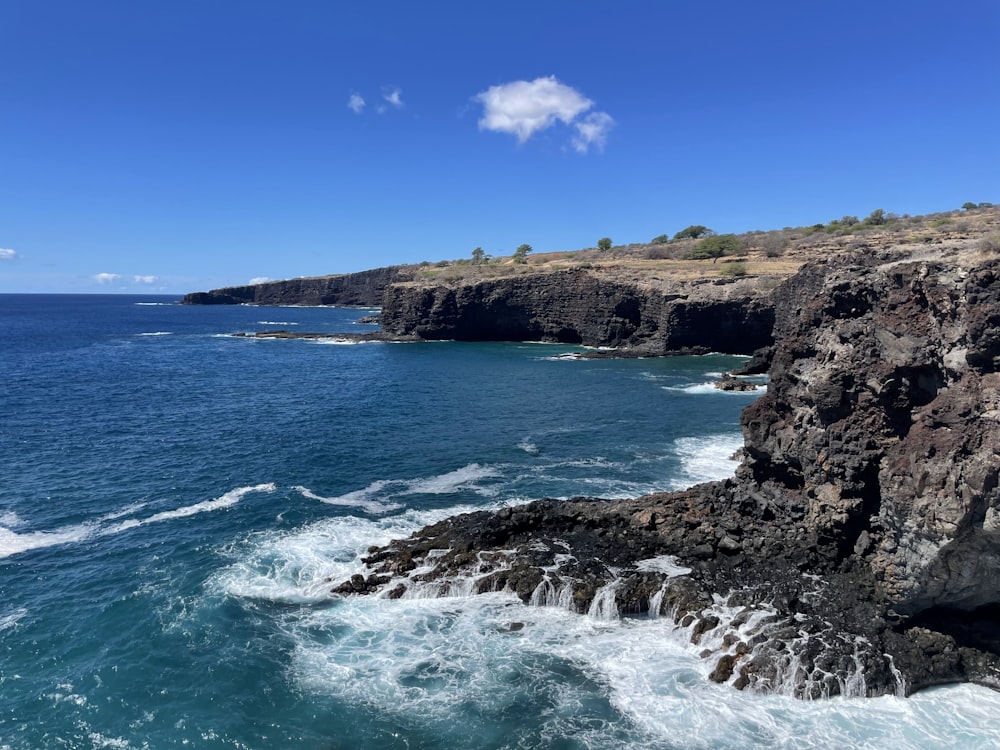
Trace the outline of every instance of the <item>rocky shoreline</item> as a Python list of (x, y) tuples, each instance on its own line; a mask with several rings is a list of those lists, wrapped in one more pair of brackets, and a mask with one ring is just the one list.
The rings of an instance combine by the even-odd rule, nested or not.
[[(363, 569), (346, 580), (330, 581), (332, 595), (395, 598), (509, 591), (529, 605), (554, 606), (598, 617), (638, 616), (667, 618), (711, 663), (711, 679), (739, 688), (801, 697), (907, 695), (928, 686), (965, 681), (1000, 689), (1000, 444), (1000, 261), (995, 242), (978, 241), (972, 230), (942, 216), (904, 242), (884, 234), (816, 255), (792, 277), (651, 276), (634, 267), (512, 268), (504, 277), (439, 280), (411, 266), (198, 293), (184, 299), (189, 303), (380, 305), (381, 332), (341, 337), (354, 341), (537, 340), (594, 347), (582, 357), (638, 357), (714, 351), (755, 355), (737, 375), (768, 374), (768, 389), (741, 417), (745, 446), (733, 479), (622, 502), (582, 498), (564, 502), (548, 501), (455, 517), (368, 553)], [(330, 335), (266, 330), (257, 337), (320, 338)], [(978, 232), (996, 231), (998, 214), (978, 216)], [(752, 387), (744, 377), (725, 377), (720, 388)]]
[(774, 345), (768, 353), (769, 390), (741, 415), (745, 439), (742, 463), (731, 480), (626, 501), (549, 501), (455, 517), (368, 553), (365, 570), (345, 581), (330, 581), (334, 594), (388, 597), (469, 594), (506, 589), (528, 604), (561, 607), (601, 617), (636, 615), (670, 618), (712, 663), (711, 679), (741, 688), (799, 696), (908, 694), (934, 684), (967, 681), (1000, 689), (1000, 360), (1000, 261), (971, 250), (928, 254), (868, 251), (812, 263), (774, 292)]

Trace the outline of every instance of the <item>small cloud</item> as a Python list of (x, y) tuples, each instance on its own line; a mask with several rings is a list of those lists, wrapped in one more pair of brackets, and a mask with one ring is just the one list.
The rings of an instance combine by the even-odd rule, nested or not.
[(591, 112), (581, 119), (573, 123), (578, 133), (572, 140), (573, 146), (578, 153), (586, 153), (591, 146), (596, 147), (599, 151), (603, 150), (609, 132), (616, 122), (605, 112)]
[(387, 87), (383, 89), (382, 96), (385, 101), (395, 108), (402, 108), (404, 104), (401, 98), (401, 89), (394, 87), (391, 88)]
[(14, 260), (18, 258), (18, 254), (14, 249), (0, 248), (0, 261), (9, 260)]
[(347, 107), (356, 114), (361, 114), (367, 104), (362, 96), (356, 93), (352, 93), (348, 100)]
[(521, 144), (525, 142), (535, 133), (552, 126), (559, 120), (569, 125), (578, 115), (592, 108), (593, 102), (572, 88), (561, 83), (553, 75), (529, 81), (517, 81), (491, 87), (475, 96), (473, 100), (481, 102), (484, 108), (483, 116), (478, 123), (480, 129), (510, 133), (516, 136)]
[(92, 275), (92, 279), (99, 284), (110, 284), (117, 281), (122, 277), (118, 274), (112, 273), (100, 273)]
[(585, 154), (591, 146), (602, 148), (614, 121), (606, 112), (590, 111), (595, 103), (573, 88), (562, 83), (552, 75), (529, 81), (516, 81), (491, 87), (475, 96), (473, 100), (483, 104), (483, 115), (478, 123), (480, 129), (515, 135), (522, 145), (535, 134), (560, 122), (574, 127), (578, 134), (571, 139), (574, 150)]
[(255, 277), (248, 280), (248, 285), (252, 285), (263, 284), (272, 280), (268, 277)]
[(155, 284), (159, 279), (156, 275), (134, 275), (133, 277), (134, 283), (139, 284)]

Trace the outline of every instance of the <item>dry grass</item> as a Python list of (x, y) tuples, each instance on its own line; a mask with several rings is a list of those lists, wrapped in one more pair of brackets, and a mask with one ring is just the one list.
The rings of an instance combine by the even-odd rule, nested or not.
[[(897, 217), (882, 225), (873, 227), (857, 225), (831, 233), (810, 228), (789, 228), (767, 232), (749, 232), (739, 236), (745, 252), (740, 255), (747, 277), (758, 277), (767, 283), (774, 283), (793, 274), (806, 262), (847, 252), (868, 250), (872, 252), (896, 249), (923, 254), (929, 251), (949, 254), (970, 251), (1000, 253), (1000, 206), (966, 211), (962, 210), (914, 217)], [(620, 278), (652, 286), (679, 280), (717, 279), (732, 274), (725, 266), (727, 260), (693, 260), (686, 258), (696, 241), (682, 240), (661, 244), (641, 243), (619, 246), (605, 252), (594, 249), (562, 252), (536, 252), (528, 256), (526, 264), (514, 264), (511, 257), (499, 257), (478, 265), (467, 259), (429, 264), (417, 268), (416, 284), (455, 284), (516, 275), (586, 269), (595, 274)]]

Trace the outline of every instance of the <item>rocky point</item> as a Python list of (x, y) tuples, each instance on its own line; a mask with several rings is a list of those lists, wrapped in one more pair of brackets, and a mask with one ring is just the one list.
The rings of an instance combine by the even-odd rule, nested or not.
[(711, 679), (747, 689), (784, 692), (800, 696), (907, 694), (930, 685), (963, 680), (1000, 688), (1000, 489), (1000, 259), (974, 251), (901, 252), (866, 248), (852, 254), (814, 262), (774, 291), (774, 346), (767, 352), (769, 388), (742, 416), (745, 444), (742, 462), (733, 479), (627, 501), (548, 501), (455, 517), (368, 553), (365, 572), (331, 584), (337, 594), (393, 597), (511, 591), (528, 604), (558, 606), (598, 616), (638, 615), (670, 618), (712, 663)]

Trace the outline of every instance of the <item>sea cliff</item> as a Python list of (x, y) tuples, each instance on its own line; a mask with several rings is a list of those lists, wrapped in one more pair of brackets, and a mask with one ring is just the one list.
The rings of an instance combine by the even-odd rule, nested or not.
[[(469, 278), (443, 282), (414, 278), (414, 267), (390, 267), (361, 273), (274, 282), (187, 294), (185, 304), (330, 305), (380, 306), (381, 332), (367, 337), (388, 340), (551, 341), (614, 349), (617, 356), (663, 355), (669, 353), (720, 351), (745, 355), (771, 343), (774, 314), (771, 293), (778, 281), (770, 278), (669, 278), (654, 284), (646, 277), (628, 277), (603, 269), (536, 270), (493, 278)], [(310, 333), (288, 333), (289, 337), (314, 336)]]
[(181, 304), (229, 304), (318, 306), (323, 305), (380, 307), (385, 288), (390, 284), (411, 279), (414, 272), (411, 266), (393, 266), (354, 273), (292, 279), (216, 289), (205, 292), (193, 292), (184, 296)]
[(770, 343), (774, 319), (769, 287), (758, 279), (678, 279), (664, 286), (655, 286), (590, 269), (570, 269), (552, 272), (535, 273), (457, 284), (400, 283), (387, 287), (383, 301), (382, 326), (387, 335), (416, 336), (424, 339), (550, 341), (612, 348), (636, 354), (659, 354), (688, 351), (719, 351), (747, 354)]
[[(712, 663), (712, 679), (742, 688), (790, 693), (800, 696), (906, 694), (930, 685), (963, 680), (1000, 688), (1000, 481), (1000, 258), (973, 248), (888, 250), (868, 249), (810, 263), (768, 297), (775, 314), (767, 393), (742, 414), (745, 447), (741, 466), (731, 480), (625, 501), (549, 501), (456, 517), (369, 553), (366, 572), (332, 584), (336, 593), (399, 596), (511, 590), (527, 603), (558, 606), (602, 616), (625, 612), (672, 618)], [(604, 339), (658, 341), (652, 315), (606, 321), (614, 296), (587, 321), (561, 340), (575, 340), (592, 326)], [(423, 292), (428, 329), (440, 330), (457, 312), (487, 309), (493, 296), (485, 289), (477, 297)], [(568, 301), (586, 291), (587, 279), (568, 275), (561, 283)]]

